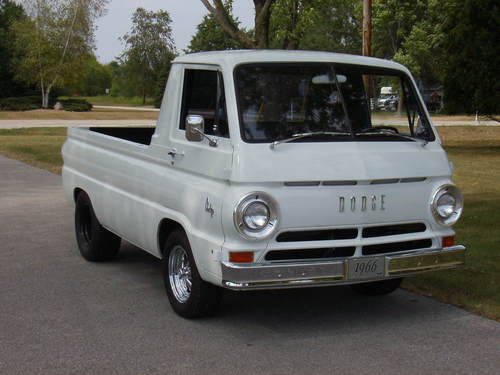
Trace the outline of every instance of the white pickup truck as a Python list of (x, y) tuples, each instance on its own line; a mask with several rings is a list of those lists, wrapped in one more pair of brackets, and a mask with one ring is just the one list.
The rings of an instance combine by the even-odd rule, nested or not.
[[(183, 317), (192, 318), (212, 314), (220, 302), (222, 289), (247, 290), (351, 284), (356, 291), (366, 294), (387, 294), (399, 287), (402, 277), (426, 271), (454, 268), (464, 263), (465, 246), (455, 244), (452, 226), (461, 216), (463, 205), (461, 192), (451, 181), (452, 168), (409, 71), (398, 63), (372, 58), (322, 52), (278, 51), (234, 51), (181, 55), (173, 63), (156, 128), (70, 128), (63, 149), (63, 183), (67, 197), (75, 206), (76, 239), (82, 256), (89, 261), (108, 261), (118, 254), (121, 238), (162, 259), (165, 287), (173, 309)], [(397, 112), (378, 111), (369, 105), (382, 87), (393, 87), (402, 101)]]

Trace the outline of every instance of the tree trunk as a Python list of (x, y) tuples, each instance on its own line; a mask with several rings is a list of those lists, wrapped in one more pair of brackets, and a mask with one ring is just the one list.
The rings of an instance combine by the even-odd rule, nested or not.
[(147, 93), (143, 92), (143, 96), (142, 105), (145, 105), (146, 103), (146, 94)]
[(371, 52), (372, 26), (372, 0), (363, 0), (363, 43), (362, 50), (363, 56), (371, 56)]
[(269, 33), (271, 10), (271, 6), (274, 1), (266, 0), (254, 0), (255, 10), (255, 44), (256, 48), (261, 49), (265, 49), (269, 48)]
[[(372, 0), (363, 0), (363, 25), (362, 52), (363, 56), (371, 56), (372, 52), (371, 48), (372, 32)], [(373, 97), (373, 82), (369, 75), (364, 75), (363, 78), (366, 92), (369, 97)]]
[[(230, 18), (227, 12), (224, 7), (224, 3), (220, 0), (214, 0), (213, 3), (209, 0), (201, 0), (209, 12), (213, 14), (224, 31), (234, 40), (238, 41), (245, 48), (251, 49), (255, 48), (254, 41), (249, 38), (246, 33), (239, 29), (235, 24)], [(275, 0), (266, 0), (270, 3)]]
[[(80, 8), (83, 4), (81, 0), (76, 3), (76, 8), (72, 20), (64, 45), (63, 51), (59, 61), (57, 71), (59, 71), (65, 60), (67, 53), (74, 31), (75, 26)], [(49, 106), (49, 96), (52, 88), (56, 83), (59, 77), (57, 73), (52, 81), (47, 87), (44, 91), (43, 79), (42, 82), (42, 108), (47, 109)]]
[(269, 31), (271, 11), (271, 6), (278, 0), (254, 0), (255, 12), (255, 19), (254, 42), (249, 38), (246, 33), (241, 30), (231, 21), (229, 16), (224, 7), (223, 0), (201, 0), (205, 7), (213, 14), (224, 31), (232, 38), (238, 41), (246, 48), (254, 48), (265, 49), (269, 48)]
[(49, 105), (50, 92), (51, 92), (52, 87), (54, 87), (56, 81), (55, 80), (44, 88), (43, 84), (42, 87), (42, 108), (47, 109), (48, 109)]
[(48, 89), (44, 91), (42, 89), (42, 108), (44, 109), (48, 109), (49, 105), (49, 101), (50, 89)]
[(299, 40), (301, 36), (297, 35), (295, 31), (299, 22), (301, 10), (299, 8), (300, 6), (299, 1), (294, 1), (291, 5), (289, 10), (290, 14), (290, 22), (287, 28), (287, 32), (282, 44), (282, 49), (286, 49), (293, 50), (297, 49), (299, 45)]

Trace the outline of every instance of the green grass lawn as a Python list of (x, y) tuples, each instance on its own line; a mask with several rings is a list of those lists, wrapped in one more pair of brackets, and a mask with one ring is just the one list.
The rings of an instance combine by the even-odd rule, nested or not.
[[(430, 295), (439, 300), (453, 304), (482, 315), (500, 321), (500, 170), (500, 127), (445, 127), (438, 129), (455, 167), (454, 179), (464, 192), (465, 200), (464, 214), (457, 227), (457, 242), (468, 245), (467, 266), (459, 270), (445, 271), (424, 274), (405, 280), (404, 287), (415, 292)], [(66, 136), (66, 128), (31, 128), (33, 129), (0, 130), (0, 154), (55, 172), (60, 173), (62, 162), (60, 150)]]
[[(102, 96), (84, 97), (86, 96), (78, 97), (74, 98), (85, 99), (89, 102), (94, 105), (124, 106), (142, 106), (143, 99), (140, 97), (114, 97), (107, 95), (100, 95)], [(146, 98), (146, 106), (154, 106), (154, 98)], [(60, 99), (68, 99), (68, 97), (60, 97)]]
[(463, 189), (465, 201), (465, 209), (461, 219), (455, 228), (457, 232), (457, 243), (465, 243), (468, 248), (465, 267), (459, 270), (444, 271), (424, 274), (406, 279), (403, 285), (407, 289), (432, 296), (442, 301), (450, 303), (491, 318), (500, 321), (500, 174), (499, 170), (500, 160), (500, 142), (495, 146), (482, 146), (478, 144), (472, 147), (468, 147), (465, 141), (463, 146), (456, 145), (447, 148), (449, 155), (455, 166), (455, 182)]
[(28, 164), (48, 170), (54, 173), (60, 173), (62, 165), (61, 148), (66, 138), (67, 128), (25, 128), (19, 129), (0, 130), (0, 154), (22, 161)]
[(73, 112), (67, 111), (45, 110), (40, 109), (28, 111), (0, 111), (0, 121), (3, 120), (125, 120), (129, 121), (138, 120), (154, 120), (158, 119), (159, 113), (154, 111), (138, 111), (125, 109), (94, 108), (91, 112)]

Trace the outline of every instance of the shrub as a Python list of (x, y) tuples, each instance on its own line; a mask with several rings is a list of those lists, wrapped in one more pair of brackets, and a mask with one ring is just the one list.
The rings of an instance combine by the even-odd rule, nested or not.
[(0, 110), (5, 111), (24, 111), (37, 109), (41, 107), (41, 101), (39, 97), (27, 96), (23, 97), (12, 97), (0, 99)]
[(92, 104), (87, 101), (88, 100), (82, 99), (75, 99), (71, 98), (69, 99), (59, 100), (60, 102), (63, 106), (65, 111), (80, 112), (84, 112), (91, 111), (92, 109)]

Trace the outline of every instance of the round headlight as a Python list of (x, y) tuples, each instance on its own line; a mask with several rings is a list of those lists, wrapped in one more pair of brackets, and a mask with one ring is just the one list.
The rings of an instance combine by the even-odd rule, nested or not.
[(243, 213), (243, 220), (246, 227), (252, 230), (262, 230), (267, 224), (270, 218), (270, 214), (268, 206), (264, 202), (258, 201), (254, 201), (249, 204), (245, 209)]
[(268, 194), (258, 192), (256, 193), (252, 193), (244, 197), (238, 204), (234, 212), (234, 220), (235, 226), (239, 233), (245, 238), (259, 240), (268, 237), (276, 229), (278, 220), (277, 207), (273, 199)]
[(450, 226), (456, 223), (462, 214), (463, 208), (463, 200), (462, 195), (459, 189), (453, 185), (444, 185), (437, 189), (434, 195), (431, 206), (432, 212), (437, 222), (442, 225), (446, 226)]

